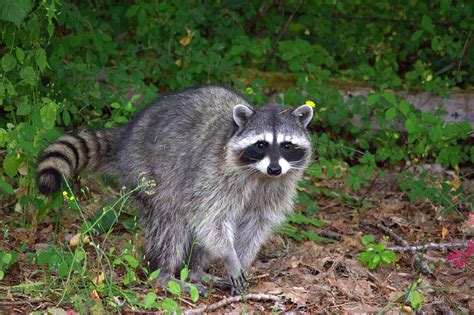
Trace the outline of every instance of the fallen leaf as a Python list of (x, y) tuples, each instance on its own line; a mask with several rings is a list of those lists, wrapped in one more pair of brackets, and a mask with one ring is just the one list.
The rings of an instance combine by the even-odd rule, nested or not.
[(301, 287), (294, 287), (290, 288), (284, 288), (282, 294), (287, 297), (291, 301), (299, 306), (304, 306), (306, 303), (311, 297), (310, 295), (305, 288)]
[(257, 283), (257, 286), (253, 286), (250, 290), (251, 292), (258, 293), (264, 293), (278, 295), (282, 293), (283, 292), (281, 287), (277, 286), (278, 285), (273, 282), (264, 281)]
[[(81, 235), (80, 233), (73, 235), (69, 242), (69, 244), (71, 247), (75, 247), (79, 245)], [(84, 244), (88, 244), (90, 241), (89, 237), (86, 235), (85, 234), (82, 238), (83, 245)]]
[(97, 285), (103, 283), (104, 279), (105, 281), (105, 276), (104, 272), (102, 272), (95, 277), (93, 282)]
[(190, 42), (193, 36), (193, 32), (191, 30), (187, 29), (186, 28), (187, 34), (184, 38), (183, 37), (180, 41), (180, 44), (184, 46), (187, 46)]
[(441, 236), (443, 240), (449, 235), (449, 232), (447, 228), (445, 227), (443, 227), (441, 232)]
[(90, 297), (97, 301), (102, 302), (102, 301), (96, 290), (93, 290), (89, 292)]

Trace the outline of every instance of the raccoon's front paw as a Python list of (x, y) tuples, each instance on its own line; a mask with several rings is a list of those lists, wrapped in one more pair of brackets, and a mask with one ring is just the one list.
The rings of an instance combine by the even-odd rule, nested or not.
[(247, 284), (247, 281), (244, 270), (240, 270), (240, 271), (230, 276), (231, 288), (231, 295), (234, 295), (243, 294), (246, 288)]

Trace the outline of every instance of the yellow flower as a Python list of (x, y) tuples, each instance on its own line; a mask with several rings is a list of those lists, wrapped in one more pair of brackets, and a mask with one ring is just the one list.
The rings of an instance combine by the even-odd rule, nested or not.
[(65, 197), (69, 196), (68, 195), (67, 191), (63, 191), (63, 196)]
[(71, 201), (75, 199), (74, 195), (73, 197), (72, 195), (69, 199), (70, 201), (71, 199)]
[(315, 108), (316, 105), (315, 102), (311, 101), (312, 100), (308, 100), (304, 103), (307, 105), (313, 108)]

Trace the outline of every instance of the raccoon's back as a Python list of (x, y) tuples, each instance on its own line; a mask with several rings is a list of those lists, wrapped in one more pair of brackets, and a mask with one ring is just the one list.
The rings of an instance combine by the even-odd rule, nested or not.
[(223, 150), (228, 140), (236, 129), (232, 119), (232, 113), (234, 105), (247, 103), (241, 96), (226, 88), (214, 86), (195, 88), (182, 91), (162, 97), (139, 114), (130, 124), (119, 146), (118, 158), (125, 186), (135, 185), (140, 174), (147, 174), (158, 181), (166, 182), (167, 187), (183, 185), (191, 185), (194, 180), (198, 180), (199, 174), (210, 165), (217, 167), (222, 163)]

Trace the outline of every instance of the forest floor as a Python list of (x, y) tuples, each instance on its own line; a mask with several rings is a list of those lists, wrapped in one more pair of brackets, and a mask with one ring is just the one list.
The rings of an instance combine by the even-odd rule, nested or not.
[[(453, 312), (474, 313), (474, 257), (470, 257), (464, 268), (458, 270), (444, 260), (451, 249), (429, 249), (424, 252), (432, 275), (418, 269), (415, 256), (423, 251), (400, 253), (396, 262), (370, 270), (357, 259), (364, 250), (361, 239), (364, 235), (373, 234), (377, 242), (392, 246), (401, 245), (386, 231), (391, 231), (410, 244), (464, 242), (474, 239), (474, 222), (469, 222), (467, 208), (439, 217), (440, 209), (427, 202), (412, 204), (406, 194), (401, 192), (392, 176), (387, 176), (374, 181), (369, 189), (361, 189), (358, 195), (347, 191), (341, 180), (321, 180), (318, 184), (323, 187), (365, 202), (367, 206), (363, 209), (347, 204), (343, 198), (335, 198), (322, 194), (314, 201), (319, 207), (319, 213), (314, 216), (327, 222), (324, 227), (314, 230), (322, 236), (337, 239), (335, 243), (321, 244), (310, 241), (296, 241), (284, 235), (276, 234), (262, 248), (250, 272), (248, 293), (265, 294), (281, 298), (281, 301), (265, 300), (230, 303), (215, 309), (215, 313), (233, 312), (238, 313), (290, 312), (313, 313), (349, 313), (354, 314), (384, 312), (388, 313), (413, 312), (409, 306), (403, 307), (405, 296), (411, 285), (415, 285), (420, 295), (421, 310), (428, 314)], [(27, 312), (52, 309), (59, 314), (75, 314), (75, 306), (66, 299), (57, 307), (58, 295), (54, 294), (53, 276), (47, 276), (26, 258), (23, 252), (6, 272), (5, 277), (0, 283), (0, 309), (4, 312)], [(35, 233), (19, 224), (20, 214), (12, 210), (12, 205), (2, 205), (2, 221), (9, 233), (3, 233), (0, 251), (17, 250), (22, 244), (26, 244), (25, 252), (35, 252), (50, 245), (63, 246), (78, 230), (82, 223), (80, 217), (66, 215), (62, 218), (59, 230), (55, 231), (53, 219), (46, 218), (34, 228)], [(125, 242), (129, 240), (141, 247), (141, 232), (135, 233), (117, 225), (108, 238), (108, 246), (115, 247), (118, 252), (123, 250)], [(230, 297), (228, 292), (212, 288), (207, 297), (201, 297), (194, 303), (185, 294), (180, 303), (183, 310), (189, 310), (219, 302)], [(99, 197), (105, 190), (91, 188), (93, 198), (81, 200), (80, 205), (90, 213), (97, 210), (104, 198)], [(44, 292), (33, 295), (24, 290), (24, 284), (47, 283), (41, 287)], [(122, 313), (147, 314), (152, 312), (144, 309), (133, 309), (124, 305)], [(132, 289), (144, 296), (147, 289), (136, 286)], [(90, 248), (87, 252), (93, 267), (94, 253)], [(117, 268), (114, 276), (119, 279), (124, 277)], [(221, 268), (216, 265), (212, 270), (219, 275)], [(164, 295), (161, 289), (157, 289), (158, 300)], [(473, 182), (464, 182), (465, 187), (472, 187)], [(96, 296), (96, 303), (102, 303), (101, 296)], [(23, 285), (23, 291), (14, 289)]]

